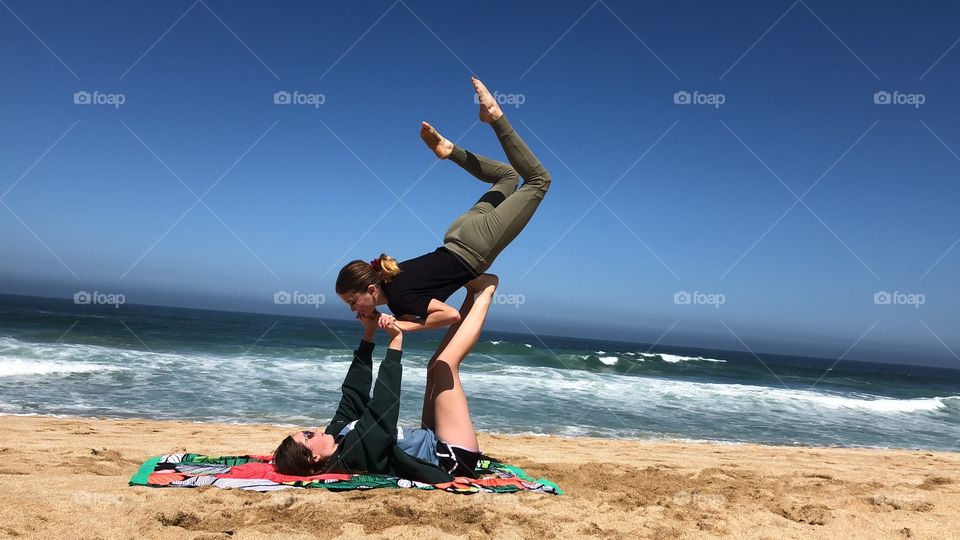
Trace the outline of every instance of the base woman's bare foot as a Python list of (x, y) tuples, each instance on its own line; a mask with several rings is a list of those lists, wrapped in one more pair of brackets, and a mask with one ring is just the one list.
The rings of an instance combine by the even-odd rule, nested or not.
[(481, 121), (487, 123), (491, 123), (495, 121), (503, 115), (502, 111), (493, 96), (481, 81), (475, 77), (470, 78), (475, 89), (480, 106), (479, 115)]
[(492, 296), (499, 284), (499, 280), (498, 276), (494, 274), (485, 273), (466, 283), (465, 286), (468, 290), (468, 293), (473, 294), (475, 299), (486, 293), (487, 294)]
[(427, 122), (422, 122), (420, 133), (421, 138), (430, 149), (436, 154), (439, 159), (446, 159), (451, 154), (454, 147), (453, 143), (443, 137)]

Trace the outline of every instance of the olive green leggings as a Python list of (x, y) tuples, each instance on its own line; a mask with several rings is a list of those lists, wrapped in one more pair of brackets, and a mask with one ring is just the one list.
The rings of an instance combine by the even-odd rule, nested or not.
[[(515, 239), (532, 217), (551, 184), (551, 176), (516, 132), (504, 115), (491, 124), (508, 158), (510, 165), (475, 154), (455, 145), (449, 159), (480, 180), (493, 184), (471, 209), (459, 217), (451, 224), (444, 237), (444, 247), (460, 256), (479, 274), (485, 272), (504, 248)], [(517, 188), (521, 176), (524, 180), (523, 185)]]

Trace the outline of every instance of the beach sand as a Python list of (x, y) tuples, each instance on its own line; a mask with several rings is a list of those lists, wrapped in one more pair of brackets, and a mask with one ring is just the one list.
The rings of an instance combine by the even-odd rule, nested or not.
[(79, 538), (320, 538), (371, 536), (387, 538), (531, 537), (754, 538), (956, 538), (960, 531), (960, 454), (922, 451), (813, 448), (498, 435), (481, 434), (481, 444), (487, 453), (524, 468), (532, 477), (545, 476), (558, 483), (567, 493), (561, 496), (526, 493), (461, 495), (413, 490), (381, 490), (333, 493), (320, 489), (259, 493), (213, 488), (193, 489), (128, 487), (127, 482), (143, 460), (152, 455), (189, 451), (217, 455), (271, 452), (287, 430), (273, 426), (102, 419), (0, 416), (0, 537)]

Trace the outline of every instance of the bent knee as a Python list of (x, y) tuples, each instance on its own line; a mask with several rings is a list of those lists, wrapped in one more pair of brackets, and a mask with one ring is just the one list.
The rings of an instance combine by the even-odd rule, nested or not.
[(511, 167), (505, 167), (500, 172), (499, 177), (495, 184), (505, 186), (511, 192), (516, 190), (520, 181), (520, 175)]
[(454, 373), (458, 373), (461, 361), (456, 359), (435, 358), (430, 360), (427, 366), (427, 370), (428, 374), (439, 375), (450, 375)]
[(537, 190), (541, 197), (548, 191), (552, 180), (550, 173), (545, 169), (541, 169), (537, 173), (530, 178), (524, 183), (524, 187), (528, 186)]

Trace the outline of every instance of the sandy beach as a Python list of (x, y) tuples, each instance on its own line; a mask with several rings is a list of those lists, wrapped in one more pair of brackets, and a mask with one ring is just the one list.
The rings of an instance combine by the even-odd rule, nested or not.
[(42, 538), (265, 538), (272, 535), (290, 538), (381, 537), (582, 537), (711, 538), (950, 538), (960, 529), (960, 454), (922, 451), (783, 447), (481, 434), (481, 444), (488, 453), (558, 483), (567, 493), (561, 496), (525, 493), (502, 495), (462, 495), (414, 490), (381, 490), (332, 493), (322, 490), (289, 490), (266, 494), (214, 488), (190, 489), (129, 487), (127, 482), (140, 463), (150, 455), (190, 451), (212, 454), (270, 453), (286, 429), (274, 426), (101, 419), (0, 416), (0, 536)]

